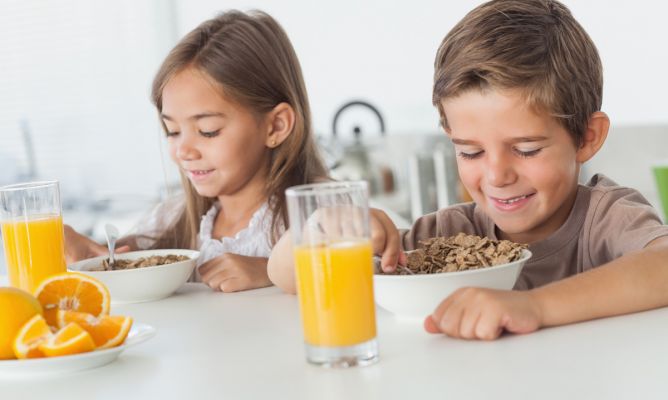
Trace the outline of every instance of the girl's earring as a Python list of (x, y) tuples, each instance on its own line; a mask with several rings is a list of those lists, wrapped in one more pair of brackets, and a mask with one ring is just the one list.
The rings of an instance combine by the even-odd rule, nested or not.
[(277, 143), (275, 139), (273, 139), (270, 144), (272, 148), (276, 146)]

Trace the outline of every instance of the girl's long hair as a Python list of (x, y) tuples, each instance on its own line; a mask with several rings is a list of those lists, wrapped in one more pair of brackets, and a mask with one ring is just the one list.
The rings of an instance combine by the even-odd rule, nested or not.
[[(265, 191), (272, 217), (270, 237), (271, 242), (275, 243), (283, 226), (288, 227), (285, 189), (294, 185), (314, 182), (327, 176), (327, 171), (319, 155), (313, 136), (309, 103), (299, 61), (288, 37), (280, 25), (269, 15), (260, 11), (245, 13), (233, 9), (203, 23), (189, 33), (173, 48), (164, 61), (154, 79), (152, 87), (152, 100), (158, 111), (162, 113), (162, 92), (170, 78), (187, 68), (195, 68), (207, 74), (218, 83), (226, 95), (260, 117), (282, 102), (289, 104), (295, 111), (295, 124), (292, 132), (281, 144), (271, 150), (269, 170)], [(153, 248), (196, 248), (198, 231), (201, 218), (217, 199), (200, 196), (185, 175), (181, 171), (181, 178), (186, 200), (185, 207), (171, 227), (156, 238)]]

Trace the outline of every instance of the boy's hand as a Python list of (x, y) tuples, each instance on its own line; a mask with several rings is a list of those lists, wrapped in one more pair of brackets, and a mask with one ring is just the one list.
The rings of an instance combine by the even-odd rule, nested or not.
[(197, 269), (200, 274), (203, 282), (216, 291), (229, 292), (233, 292), (271, 286), (272, 284), (268, 277), (267, 270), (267, 258), (243, 256), (229, 253), (224, 254), (206, 262)]
[(370, 210), (371, 240), (374, 254), (382, 254), (381, 267), (384, 272), (393, 272), (396, 268), (397, 264), (406, 265), (407, 261), (405, 253), (401, 250), (401, 246), (399, 233), (396, 227), (390, 218), (383, 211), (372, 208)]
[(504, 330), (515, 333), (528, 333), (536, 330), (542, 326), (541, 310), (529, 291), (508, 291), (478, 288), (463, 288), (458, 290), (441, 302), (432, 315), (428, 316), (424, 322), (424, 329), (430, 333), (444, 333), (449, 336), (457, 338), (491, 340), (498, 338)]

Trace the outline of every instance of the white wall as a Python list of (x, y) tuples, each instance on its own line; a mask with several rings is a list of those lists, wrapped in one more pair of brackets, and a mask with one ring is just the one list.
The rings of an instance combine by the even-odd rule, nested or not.
[[(437, 46), (448, 30), (480, 1), (367, 1), (345, 0), (318, 2), (303, 0), (260, 0), (196, 1), (174, 0), (116, 1), (60, 0), (52, 3), (39, 0), (0, 0), (0, 181), (14, 169), (25, 170), (26, 161), (18, 127), (20, 118), (28, 118), (34, 137), (39, 177), (64, 180), (63, 192), (94, 199), (116, 194), (154, 195), (165, 182), (163, 163), (170, 166), (160, 151), (161, 135), (149, 98), (150, 82), (159, 64), (177, 38), (223, 9), (264, 9), (276, 17), (286, 29), (300, 57), (310, 95), (317, 134), (331, 135), (331, 120), (336, 109), (349, 98), (363, 98), (377, 105), (384, 114), (390, 133), (420, 133), (437, 131), (437, 115), (431, 104), (432, 63)], [(668, 24), (664, 22), (668, 4), (658, 0), (615, 1), (593, 0), (567, 0), (567, 4), (598, 44), (605, 68), (604, 110), (610, 114), (614, 126), (668, 124), (668, 73), (668, 54), (664, 41), (668, 36)], [(361, 122), (364, 130), (371, 134), (378, 126), (367, 114), (359, 112), (342, 121), (341, 130), (349, 130), (351, 122)], [(668, 147), (659, 134), (651, 145), (659, 149)], [(633, 137), (622, 137), (622, 142), (635, 146)]]
[[(192, 1), (176, 0), (179, 35), (183, 34), (222, 9), (235, 8), (244, 10), (258, 8), (268, 12), (278, 19), (292, 40), (302, 64), (309, 91), (317, 133), (331, 132), (331, 119), (337, 107), (350, 98), (364, 98), (378, 105), (386, 117), (390, 131), (413, 132), (437, 130), (437, 116), (431, 104), (432, 65), (437, 47), (444, 36), (467, 12), (482, 2), (469, 0), (447, 1), (438, 0), (420, 1), (371, 1), (343, 0), (327, 2), (257, 0), (253, 1), (231, 0), (223, 3), (214, 0)], [(566, 0), (566, 4), (589, 33), (600, 51), (605, 73), (604, 109), (616, 125), (668, 123), (668, 73), (668, 47), (664, 42), (668, 37), (668, 25), (665, 21), (668, 3), (658, 0), (617, 1), (604, 0)]]

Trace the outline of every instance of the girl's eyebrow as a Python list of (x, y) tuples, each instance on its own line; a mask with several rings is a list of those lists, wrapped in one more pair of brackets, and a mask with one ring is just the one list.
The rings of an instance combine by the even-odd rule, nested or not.
[[(197, 120), (205, 118), (214, 117), (225, 117), (225, 114), (218, 112), (206, 112), (204, 113), (196, 114), (188, 118), (188, 119), (193, 120)], [(162, 113), (160, 114), (161, 118), (169, 121), (173, 121), (173, 118), (166, 114)]]

